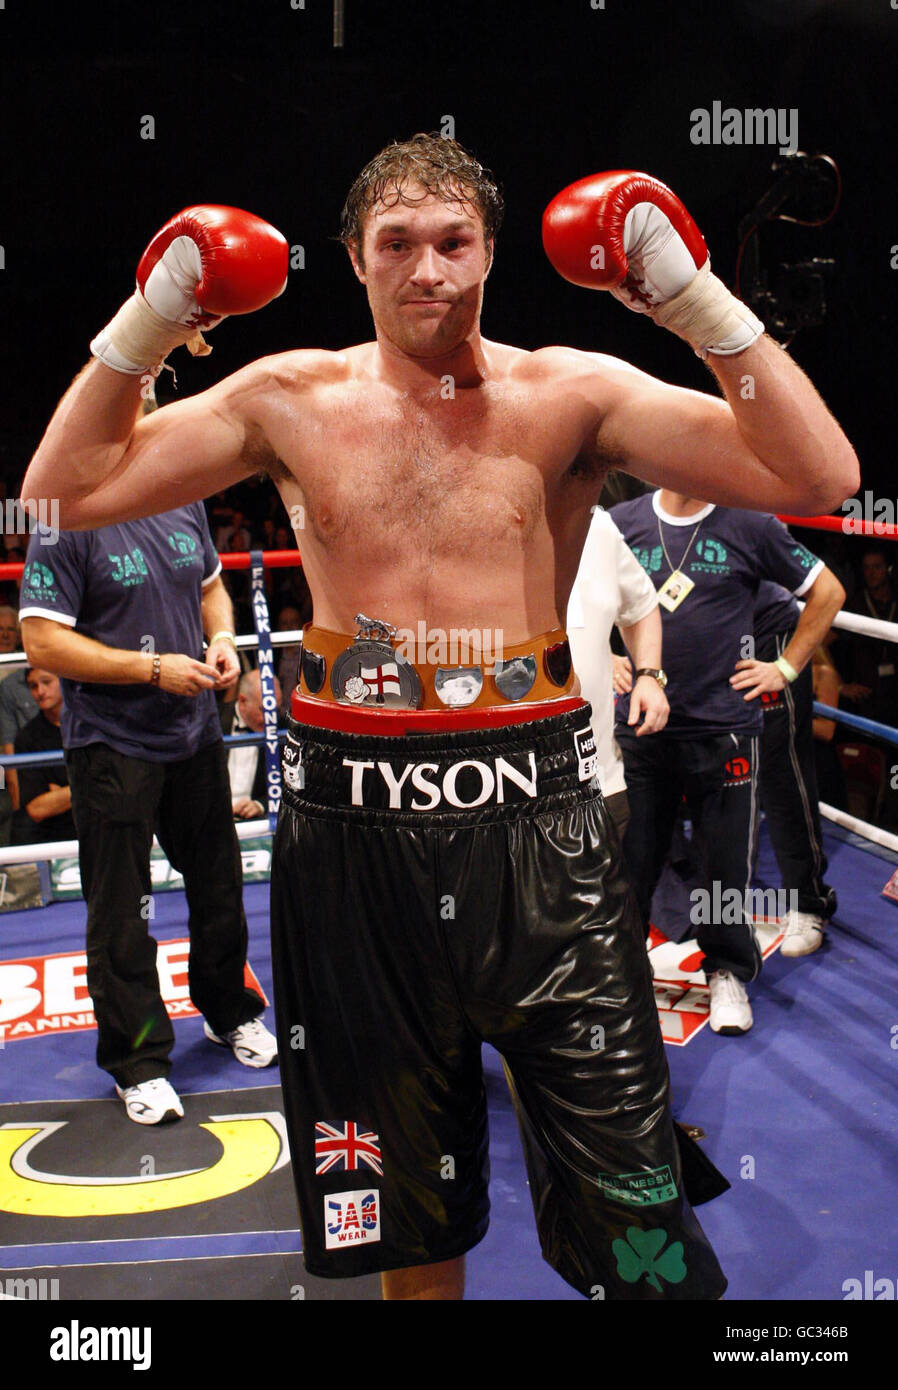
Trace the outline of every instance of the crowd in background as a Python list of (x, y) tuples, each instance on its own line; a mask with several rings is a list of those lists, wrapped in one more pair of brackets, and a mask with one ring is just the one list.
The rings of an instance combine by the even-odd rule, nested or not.
[[(898, 767), (898, 748), (826, 719), (814, 719), (820, 799), (890, 830), (898, 830), (898, 787), (891, 768)], [(833, 628), (813, 660), (815, 699), (895, 728), (898, 724), (898, 646)], [(894, 622), (898, 616), (897, 542), (862, 542), (836, 533), (809, 531), (797, 533), (838, 577), (848, 593), (845, 610)], [(296, 550), (297, 542), (278, 492), (266, 478), (257, 475), (208, 499), (205, 504), (214, 545), (220, 554), (253, 550)], [(45, 744), (54, 718), (53, 691), (43, 692), (39, 709), (37, 677), (29, 682), (23, 667), (12, 681), (8, 667), (0, 666), (0, 744), (4, 753), (17, 752), (16, 742), (33, 747), (38, 736)], [(266, 568), (266, 592), (273, 631), (295, 630), (311, 619), (311, 599), (302, 567)], [(37, 806), (39, 817), (29, 816), (27, 804), (21, 805), (14, 773), (0, 792), (0, 844), (71, 837), (47, 833), (46, 799)], [(20, 584), (7, 578), (0, 585), (0, 653), (22, 650), (16, 621)], [(233, 602), (237, 635), (253, 633), (248, 570), (224, 570), (223, 580)], [(285, 702), (296, 683), (297, 646), (276, 649), (276, 669)], [(0, 562), (24, 561), (28, 536), (0, 532)], [(221, 712), (226, 730), (240, 721), (235, 687)], [(0, 478), (0, 508), (16, 491)], [(251, 659), (243, 652), (244, 671), (251, 670)], [(46, 770), (55, 776), (63, 766)], [(61, 783), (49, 779), (54, 790)]]
[[(286, 512), (276, 490), (267, 479), (257, 475), (208, 499), (205, 504), (213, 541), (220, 554), (253, 550), (295, 550), (298, 546)], [(301, 566), (266, 570), (266, 590), (270, 614), (274, 616), (285, 607), (295, 608), (300, 614), (300, 626), (311, 619), (311, 599)], [(233, 602), (238, 634), (252, 633), (253, 625), (249, 596), (249, 576), (247, 571), (225, 571), (224, 581)]]

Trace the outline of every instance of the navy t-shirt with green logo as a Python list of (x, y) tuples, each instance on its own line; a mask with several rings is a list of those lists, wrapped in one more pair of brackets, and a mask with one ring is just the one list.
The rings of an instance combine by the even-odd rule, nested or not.
[[(672, 613), (659, 605), (663, 630), (662, 664), (668, 676), (667, 697), (671, 708), (666, 733), (683, 736), (732, 731), (739, 733), (760, 732), (763, 721), (760, 700), (747, 701), (728, 684), (737, 661), (752, 655), (755, 599), (762, 580), (769, 580), (799, 597), (815, 582), (823, 563), (795, 539), (774, 515), (708, 505), (689, 517), (675, 517), (661, 510), (658, 491), (612, 507), (610, 515), (658, 590), (665, 584), (673, 569), (680, 569), (695, 586)], [(616, 721), (625, 723), (629, 712), (629, 696), (617, 701)]]
[(797, 624), (801, 612), (793, 595), (781, 586), (764, 580), (759, 587), (754, 610), (754, 632), (758, 650), (775, 636), (791, 633)]
[[(57, 540), (34, 531), (30, 539), (20, 593), (20, 618), (31, 616), (52, 619), (108, 646), (137, 651), (184, 654), (203, 661), (202, 593), (221, 570), (201, 502), (155, 516), (83, 532), (59, 532)], [(168, 693), (149, 684), (106, 684), (63, 679), (62, 737), (65, 749), (100, 741), (127, 755), (158, 762), (184, 759), (222, 736), (213, 690), (191, 697)]]

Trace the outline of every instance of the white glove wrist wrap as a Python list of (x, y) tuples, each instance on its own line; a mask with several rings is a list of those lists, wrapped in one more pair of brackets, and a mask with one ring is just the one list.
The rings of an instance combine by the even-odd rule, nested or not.
[(90, 344), (92, 354), (112, 369), (126, 374), (137, 375), (157, 367), (176, 346), (186, 342), (193, 355), (207, 355), (211, 350), (197, 330), (190, 326), (165, 319), (155, 312), (138, 289)]
[(688, 341), (700, 357), (705, 358), (710, 353), (721, 355), (734, 355), (742, 352), (764, 333), (764, 325), (745, 304), (735, 297), (717, 277), (711, 274), (710, 261), (706, 261), (686, 287), (662, 305), (649, 311), (655, 322)]

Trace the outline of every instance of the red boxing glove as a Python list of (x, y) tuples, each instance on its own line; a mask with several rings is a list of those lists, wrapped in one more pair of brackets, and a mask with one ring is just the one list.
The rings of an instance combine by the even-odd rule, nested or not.
[[(552, 200), (542, 218), (543, 247), (556, 270), (566, 279), (585, 288), (612, 289), (629, 282), (629, 287), (649, 310), (652, 293), (668, 296), (682, 288), (708, 258), (707, 248), (701, 233), (680, 200), (662, 183), (648, 175), (624, 171), (611, 171), (583, 179), (567, 187)], [(673, 282), (675, 288), (647, 283), (644, 288), (639, 273), (643, 266), (630, 267), (629, 254), (634, 244), (633, 225), (645, 203), (661, 210), (675, 234), (667, 239), (679, 265), (681, 283)], [(661, 265), (664, 281), (672, 280), (672, 271)]]
[[(202, 317), (249, 313), (261, 308), (283, 292), (287, 282), (288, 248), (285, 239), (272, 225), (241, 209), (217, 205), (203, 205), (185, 209), (170, 220), (155, 236), (141, 258), (137, 272), (137, 284), (152, 307), (166, 318), (179, 318), (177, 302), (166, 303), (164, 282), (172, 276), (159, 277), (153, 273), (173, 243), (184, 237), (194, 249), (183, 247), (198, 278), (190, 290), (195, 302), (190, 312), (199, 307)], [(156, 302), (153, 295), (154, 279), (156, 283)]]
[(185, 341), (195, 354), (210, 351), (197, 330), (214, 326), (226, 315), (254, 312), (284, 291), (287, 279), (288, 249), (285, 239), (268, 222), (240, 209), (216, 205), (205, 205), (184, 209), (160, 230), (141, 257), (137, 273), (137, 291), (91, 345), (92, 352), (110, 367), (129, 374), (140, 374), (160, 362), (174, 346)]
[(542, 219), (543, 244), (550, 261), (563, 277), (582, 287), (608, 290), (635, 312), (649, 313), (657, 322), (688, 340), (702, 357), (711, 352), (727, 355), (743, 351), (763, 332), (763, 324), (710, 273), (710, 261), (705, 241), (688, 211), (668, 187), (647, 174), (613, 170), (583, 179), (563, 190), (548, 206)]

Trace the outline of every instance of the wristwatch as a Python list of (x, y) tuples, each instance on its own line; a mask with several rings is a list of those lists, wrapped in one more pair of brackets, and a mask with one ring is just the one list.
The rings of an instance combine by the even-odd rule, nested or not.
[(663, 691), (668, 685), (668, 679), (666, 674), (663, 669), (657, 668), (638, 668), (635, 673), (635, 678), (637, 679), (642, 676), (648, 676), (656, 680)]

